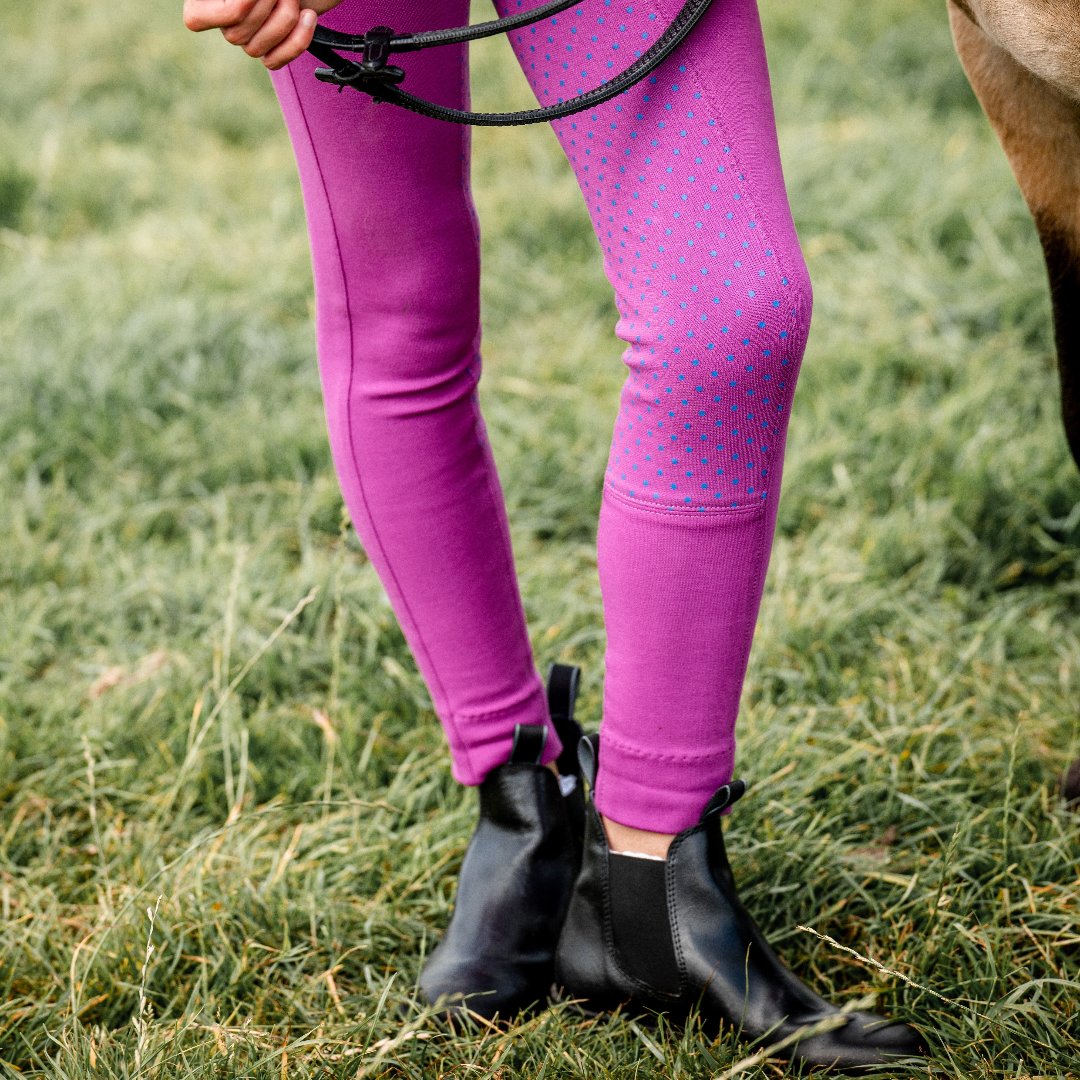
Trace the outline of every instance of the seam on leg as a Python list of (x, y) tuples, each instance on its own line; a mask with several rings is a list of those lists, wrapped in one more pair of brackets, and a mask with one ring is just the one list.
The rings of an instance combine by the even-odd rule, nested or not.
[(752, 518), (766, 513), (765, 505), (758, 503), (736, 507), (728, 506), (696, 506), (688, 507), (682, 504), (667, 504), (660, 502), (648, 502), (628, 496), (606, 485), (603, 493), (605, 497), (609, 496), (639, 511), (651, 513), (670, 518), (679, 516), (694, 519), (707, 518), (715, 516)]
[(532, 699), (539, 696), (543, 693), (543, 686), (538, 686), (518, 703), (493, 710), (478, 712), (461, 712), (454, 715), (465, 721), (482, 720), (496, 718), (503, 715), (517, 713)]
[(614, 745), (625, 755), (651, 762), (666, 762), (676, 764), (700, 762), (723, 758), (729, 754), (730, 746), (722, 750), (692, 754), (666, 754), (638, 748), (605, 731), (602, 736), (605, 746)]
[[(295, 73), (289, 68), (289, 74), (318, 174), (332, 228), (343, 289), (344, 308), (349, 328), (349, 375), (347, 387), (346, 410), (349, 453), (354, 470), (359, 494), (380, 554), (415, 632), (416, 640), (426, 659), (441, 700), (446, 701), (445, 690), (393, 566), (380, 537), (378, 527), (370, 511), (359, 464), (352, 417), (352, 395), (356, 366), (355, 338), (350, 299), (347, 286), (348, 279), (332, 202), (317, 146), (312, 135), (303, 99), (298, 88)], [(470, 770), (474, 771), (467, 747), (462, 741), (461, 746)]]

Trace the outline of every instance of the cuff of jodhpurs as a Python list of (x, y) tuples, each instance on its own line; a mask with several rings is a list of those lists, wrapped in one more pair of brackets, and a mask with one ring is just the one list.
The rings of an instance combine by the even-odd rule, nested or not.
[(734, 740), (708, 755), (688, 757), (668, 757), (620, 743), (605, 730), (602, 734), (594, 801), (599, 812), (611, 820), (630, 827), (658, 833), (677, 834), (697, 824), (704, 809), (717, 790), (733, 778), (735, 748)]
[(543, 725), (550, 731), (539, 763), (545, 765), (555, 760), (562, 751), (562, 745), (549, 716), (544, 687), (537, 677), (535, 690), (519, 703), (498, 711), (475, 715), (457, 715), (443, 718), (443, 725), (450, 746), (453, 778), (468, 787), (479, 785), (493, 769), (507, 763), (512, 751), (515, 729), (518, 724)]

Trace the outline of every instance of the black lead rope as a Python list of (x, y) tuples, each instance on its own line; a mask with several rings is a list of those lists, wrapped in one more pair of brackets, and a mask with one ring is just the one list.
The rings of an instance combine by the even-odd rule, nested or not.
[[(586, 0), (551, 0), (527, 12), (470, 26), (410, 34), (398, 34), (383, 25), (358, 36), (317, 27), (309, 52), (328, 66), (314, 72), (321, 81), (366, 93), (377, 102), (388, 102), (431, 118), (459, 124), (477, 126), (513, 126), (547, 122), (590, 109), (616, 97), (649, 75), (683, 42), (713, 0), (688, 0), (661, 36), (625, 70), (599, 86), (551, 106), (506, 113), (478, 113), (447, 107), (418, 97), (400, 88), (406, 72), (387, 62), (394, 53), (419, 51), (425, 48), (462, 43), (512, 31), (550, 17)], [(342, 57), (337, 50), (361, 54), (359, 62)]]

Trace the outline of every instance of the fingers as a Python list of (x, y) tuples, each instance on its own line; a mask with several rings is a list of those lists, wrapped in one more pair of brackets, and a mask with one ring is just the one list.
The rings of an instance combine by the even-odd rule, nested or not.
[[(279, 0), (254, 0), (247, 15), (238, 22), (222, 29), (222, 34), (229, 43), (245, 48), (264, 25), (276, 12), (276, 8), (280, 5)], [(294, 18), (298, 8), (297, 1), (293, 0)]]
[(278, 0), (265, 21), (246, 39), (241, 44), (248, 56), (262, 57), (272, 49), (288, 38), (297, 25), (300, 13), (299, 0)]
[(227, 41), (242, 48), (248, 55), (260, 59), (270, 70), (283, 67), (305, 51), (311, 42), (317, 22), (317, 8), (335, 5), (324, 0), (303, 0), (304, 6), (301, 10), (301, 0), (184, 0), (184, 22), (188, 28), (197, 31), (219, 28)]
[(317, 14), (311, 10), (304, 10), (300, 14), (299, 18), (292, 32), (283, 40), (262, 56), (262, 62), (269, 70), (276, 70), (286, 65), (303, 53), (311, 43), (317, 21)]
[(252, 9), (256, 6), (257, 0), (184, 0), (183, 19), (185, 26), (192, 31), (201, 32), (206, 30), (233, 26), (241, 22), (250, 15)]

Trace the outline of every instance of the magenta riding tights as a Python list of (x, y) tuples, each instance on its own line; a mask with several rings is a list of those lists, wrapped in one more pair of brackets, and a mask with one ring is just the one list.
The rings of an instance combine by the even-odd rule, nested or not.
[[(810, 322), (811, 290), (784, 191), (756, 0), (716, 0), (700, 25), (654, 76), (608, 104), (553, 125), (585, 197), (615, 296), (627, 375), (617, 404), (598, 529), (598, 563), (607, 638), (598, 809), (616, 822), (658, 832), (678, 832), (694, 823), (715, 789), (732, 777), (735, 721), (774, 530), (789, 409)], [(456, 779), (473, 785), (507, 759), (516, 723), (550, 723), (520, 601), (502, 493), (478, 405), (480, 363), (478, 230), (469, 188), (469, 132), (319, 84), (306, 55), (274, 77), (299, 164), (313, 251), (320, 369), (333, 458), (351, 518), (389, 596), (448, 736)], [(580, 6), (511, 36), (514, 50), (542, 105), (610, 79), (663, 31), (683, 0), (581, 0)], [(468, 18), (468, 0), (344, 0), (324, 21), (358, 33), (383, 22), (406, 32), (460, 24)], [(446, 47), (400, 58), (411, 91), (460, 108), (468, 99), (466, 52)], [(534, 0), (501, 0), (500, 13), (531, 6)], [(547, 759), (560, 749), (552, 730)]]

